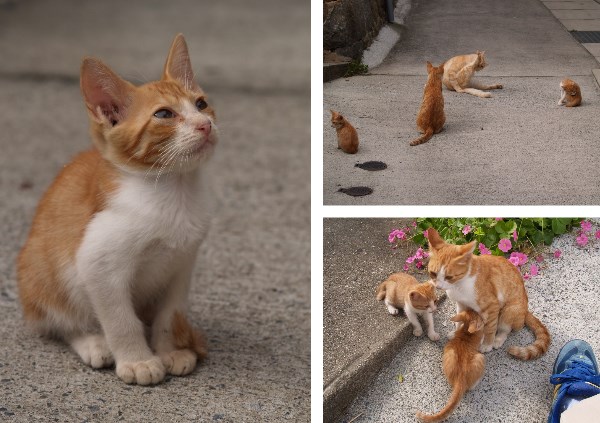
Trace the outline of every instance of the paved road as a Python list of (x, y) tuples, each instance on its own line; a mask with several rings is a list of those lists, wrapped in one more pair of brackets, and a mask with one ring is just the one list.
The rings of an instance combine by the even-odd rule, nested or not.
[[(592, 55), (573, 38), (545, 6), (539, 0), (521, 0), (464, 2), (459, 0), (415, 0), (404, 37), (394, 48), (386, 60), (368, 75), (336, 80), (324, 85), (324, 204), (593, 204), (600, 195), (598, 163), (600, 154), (597, 144), (600, 133), (597, 117), (600, 113), (600, 92), (591, 70), (600, 67)], [(506, 88), (493, 92), (493, 98), (485, 99), (444, 90), (447, 121), (444, 131), (425, 144), (412, 148), (407, 143), (418, 136), (414, 119), (420, 106), (426, 75), (425, 61), (429, 60), (436, 65), (455, 55), (468, 53), (485, 49), (489, 66), (477, 75), (482, 82), (499, 82)], [(347, 155), (337, 149), (335, 130), (329, 126), (330, 108), (342, 111), (358, 129), (362, 147), (357, 155)], [(567, 76), (576, 80), (582, 88), (584, 105), (573, 110), (557, 106), (560, 80)], [(365, 185), (375, 189), (372, 195), (356, 198), (337, 192), (339, 187)], [(366, 160), (384, 160), (390, 167), (380, 172), (367, 172), (353, 166)]]
[[(465, 396), (448, 422), (473, 423), (487, 422), (518, 423), (538, 423), (546, 420), (552, 399), (552, 387), (548, 382), (554, 360), (561, 346), (570, 339), (579, 338), (587, 340), (600, 356), (600, 319), (597, 314), (597, 300), (600, 296), (600, 285), (597, 278), (600, 273), (600, 241), (584, 248), (576, 247), (575, 234), (567, 234), (554, 241), (551, 250), (560, 249), (563, 253), (560, 259), (547, 258), (541, 275), (526, 282), (530, 308), (547, 326), (552, 337), (552, 342), (549, 351), (538, 360), (527, 362), (518, 361), (507, 354), (506, 349), (511, 345), (524, 345), (532, 341), (532, 334), (526, 329), (510, 335), (503, 348), (486, 354), (486, 367), (484, 377), (476, 389)], [(357, 398), (344, 417), (346, 422), (360, 415), (354, 422), (415, 422), (414, 414), (417, 409), (429, 412), (438, 411), (444, 406), (451, 391), (441, 370), (441, 358), (443, 347), (447, 341), (445, 325), (455, 313), (455, 307), (452, 301), (446, 300), (434, 320), (442, 335), (442, 339), (434, 343), (425, 338), (411, 338), (377, 377), (375, 381), (365, 393)], [(398, 383), (398, 374), (404, 375), (404, 383)]]
[[(173, 422), (206, 421), (242, 422), (247, 421), (310, 421), (310, 263), (309, 4), (280, 0), (254, 1), (231, 0), (215, 2), (175, 1), (107, 1), (99, 2), (20, 0), (0, 2), (0, 147), (0, 322), (0, 421), (150, 421)], [(206, 243), (201, 247), (190, 299), (190, 318), (208, 333), (210, 359), (187, 378), (170, 378), (156, 387), (127, 386), (115, 377), (114, 370), (96, 371), (86, 368), (66, 346), (32, 336), (24, 331), (15, 286), (15, 258), (26, 237), (37, 201), (59, 169), (77, 152), (90, 146), (87, 118), (79, 92), (78, 68), (83, 54), (100, 57), (121, 75), (134, 81), (149, 80), (159, 76), (172, 39), (177, 32), (185, 33), (198, 80), (215, 104), (222, 138), (212, 166), (219, 207)]]

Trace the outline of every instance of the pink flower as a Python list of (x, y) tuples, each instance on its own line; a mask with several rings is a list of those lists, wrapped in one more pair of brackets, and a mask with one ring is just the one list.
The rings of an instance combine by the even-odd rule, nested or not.
[(518, 266), (519, 264), (519, 258), (515, 256), (511, 257), (510, 256), (509, 260), (513, 265)]
[(471, 228), (472, 229), (470, 225), (465, 225), (462, 230), (462, 232), (465, 236), (466, 235), (471, 232)]
[(408, 257), (406, 260), (406, 263), (410, 263), (409, 264), (414, 262), (415, 258), (414, 256), (410, 256), (412, 257)]
[(414, 221), (413, 220), (412, 225), (415, 229), (417, 226), (417, 225), (416, 221)]
[(428, 238), (428, 230), (424, 230), (426, 231), (423, 231), (423, 236), (426, 238)]
[(531, 277), (531, 275), (530, 274), (526, 272), (523, 276), (524, 281), (525, 280), (529, 280)]
[(429, 253), (425, 251), (424, 251), (422, 255), (423, 255), (423, 258), (427, 258), (429, 257)]
[(562, 252), (560, 252), (562, 251), (557, 249), (553, 254), (556, 259), (560, 258)]
[(479, 243), (478, 247), (481, 255), (490, 255), (491, 253), (491, 252), (483, 243)]
[(516, 229), (513, 233), (513, 240), (516, 242), (518, 239), (518, 235)]
[(396, 235), (397, 230), (393, 230), (393, 231), (389, 233), (388, 238), (388, 240), (390, 243), (394, 242)]
[(409, 269), (409, 265), (407, 264), (406, 264), (403, 266), (403, 270), (406, 271), (410, 270)]
[(539, 274), (539, 270), (537, 266), (534, 264), (532, 264), (530, 268), (531, 276), (534, 277), (538, 275)]
[(581, 233), (580, 236), (579, 236), (576, 238), (577, 244), (583, 247), (584, 246), (588, 243), (588, 237), (583, 233)]
[(406, 235), (403, 231), (399, 230), (396, 235), (397, 238), (400, 239), (405, 239)]
[(503, 218), (496, 217), (495, 220), (497, 221), (501, 221)]
[(520, 266), (526, 263), (527, 263), (528, 259), (527, 255), (523, 253), (517, 252), (513, 252), (510, 257), (512, 258), (515, 257), (518, 259), (518, 265)]
[(423, 267), (423, 263), (422, 261), (418, 261), (416, 264), (416, 266), (418, 269), (422, 269)]
[(424, 258), (423, 254), (423, 250), (420, 246), (416, 252), (414, 257), (419, 260)]
[(580, 225), (583, 230), (586, 231), (590, 231), (592, 229), (592, 225), (591, 222), (587, 221), (581, 221)]
[(596, 239), (600, 239), (600, 230), (597, 230), (595, 234), (595, 237)]
[(508, 239), (504, 238), (499, 241), (498, 248), (505, 253), (509, 251), (512, 247), (511, 241)]
[(544, 259), (544, 257), (542, 255), (538, 255), (535, 259), (538, 263), (542, 262)]

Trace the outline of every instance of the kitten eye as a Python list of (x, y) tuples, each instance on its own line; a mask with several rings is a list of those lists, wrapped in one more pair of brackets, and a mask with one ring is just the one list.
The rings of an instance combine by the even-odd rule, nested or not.
[(208, 107), (207, 102), (202, 99), (198, 99), (195, 104), (198, 110), (202, 110)]
[(174, 113), (171, 111), (167, 109), (161, 109), (154, 113), (154, 115), (155, 117), (160, 118), (172, 118), (174, 117)]

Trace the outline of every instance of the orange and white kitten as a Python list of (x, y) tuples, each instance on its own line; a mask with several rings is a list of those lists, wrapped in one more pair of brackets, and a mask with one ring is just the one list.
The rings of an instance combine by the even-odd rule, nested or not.
[(331, 121), (332, 127), (336, 128), (338, 140), (338, 148), (349, 154), (354, 154), (358, 152), (359, 142), (358, 135), (356, 129), (339, 113), (333, 110), (330, 110), (331, 114)]
[(473, 252), (476, 245), (475, 241), (465, 245), (455, 245), (444, 242), (436, 230), (431, 227), (428, 231), (429, 250), (430, 256), (428, 267), (430, 276), (438, 288), (446, 290), (448, 297), (457, 303), (457, 312), (471, 309), (480, 314), (485, 323), (484, 338), (480, 348), (480, 352), (487, 352), (494, 348), (501, 347), (512, 330), (520, 330), (525, 324), (533, 331), (536, 338), (535, 342), (526, 347), (509, 347), (508, 352), (519, 359), (527, 360), (539, 357), (547, 351), (550, 343), (550, 336), (546, 328), (528, 309), (528, 300), (523, 279), (519, 270), (504, 257), (488, 255), (474, 256)]
[(435, 331), (433, 319), (433, 313), (437, 308), (435, 304), (437, 300), (434, 283), (430, 282), (420, 283), (412, 276), (404, 273), (396, 273), (391, 275), (377, 287), (376, 297), (378, 301), (384, 300), (390, 314), (397, 315), (401, 307), (414, 328), (413, 333), (416, 336), (422, 336), (423, 330), (417, 316), (421, 314), (427, 322), (428, 337), (432, 340), (437, 340), (441, 337)]
[(416, 417), (422, 421), (429, 422), (436, 422), (446, 419), (453, 411), (468, 390), (473, 389), (480, 381), (484, 375), (485, 360), (484, 355), (477, 351), (483, 336), (484, 322), (478, 314), (470, 309), (459, 313), (450, 320), (459, 325), (454, 338), (449, 341), (444, 348), (442, 365), (443, 371), (449, 383), (452, 387), (452, 393), (445, 407), (434, 415), (428, 415), (421, 412), (416, 412)]
[(444, 105), (444, 100), (442, 92), (442, 84), (441, 80), (444, 70), (445, 64), (441, 64), (437, 68), (432, 66), (431, 62), (427, 62), (427, 66), (428, 78), (424, 89), (424, 93), (421, 107), (417, 116), (416, 124), (419, 130), (424, 135), (410, 142), (411, 146), (419, 145), (428, 141), (433, 135), (442, 131), (445, 122)]
[(487, 65), (484, 51), (477, 51), (476, 53), (467, 55), (455, 56), (447, 61), (444, 70), (443, 83), (449, 89), (460, 93), (465, 92), (483, 98), (487, 98), (492, 97), (490, 93), (481, 90), (503, 89), (501, 84), (486, 85), (477, 83), (471, 80), (475, 72), (484, 69)]
[(580, 88), (578, 84), (570, 79), (566, 78), (560, 82), (561, 92), (561, 97), (557, 105), (561, 105), (565, 104), (567, 108), (568, 107), (575, 107), (580, 105), (582, 101), (582, 97)]
[(95, 369), (116, 364), (116, 374), (126, 383), (155, 384), (164, 379), (165, 374), (182, 375), (190, 373), (206, 354), (204, 339), (191, 326), (185, 317), (185, 305), (197, 250), (208, 228), (208, 203), (205, 163), (212, 153), (218, 140), (215, 115), (202, 90), (195, 82), (185, 40), (180, 33), (173, 42), (160, 80), (136, 86), (122, 79), (98, 59), (86, 58), (82, 62), (80, 84), (91, 125), (91, 134), (95, 147), (77, 156), (63, 169), (40, 201), (29, 236), (18, 258), (18, 286), (25, 319), (43, 333), (61, 338), (71, 345), (84, 362)]

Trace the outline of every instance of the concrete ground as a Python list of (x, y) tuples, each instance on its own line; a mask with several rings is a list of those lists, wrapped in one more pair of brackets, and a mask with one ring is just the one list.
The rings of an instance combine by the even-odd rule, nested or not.
[[(552, 387), (548, 381), (554, 360), (561, 346), (570, 339), (580, 338), (589, 342), (600, 356), (600, 321), (597, 315), (595, 302), (600, 293), (597, 277), (600, 272), (600, 242), (594, 241), (584, 248), (576, 247), (575, 234), (571, 233), (557, 238), (548, 251), (561, 250), (563, 255), (557, 260), (547, 254), (542, 265), (541, 274), (526, 282), (530, 309), (548, 327), (552, 340), (549, 351), (539, 359), (527, 362), (518, 361), (507, 354), (506, 349), (511, 345), (526, 345), (533, 340), (532, 334), (526, 329), (510, 335), (504, 347), (486, 354), (486, 366), (484, 378), (475, 390), (466, 394), (448, 422), (474, 423), (485, 422), (531, 423), (546, 421), (552, 398)], [(449, 318), (456, 313), (453, 301), (445, 300), (434, 317), (436, 328), (443, 337), (435, 343), (424, 337), (416, 338), (409, 334), (396, 351), (396, 358), (385, 363), (381, 372), (369, 384), (369, 388), (359, 395), (338, 421), (350, 422), (413, 422), (415, 411), (436, 412), (444, 406), (451, 391), (441, 370), (441, 356), (449, 326)], [(379, 275), (393, 269), (388, 264), (395, 259), (394, 253), (381, 251), (378, 256), (365, 254), (360, 250), (371, 251), (372, 239), (343, 235), (357, 233), (362, 226), (379, 232), (372, 237), (385, 238), (389, 228), (396, 226), (397, 219), (363, 219), (359, 221), (339, 219), (326, 221), (325, 227), (336, 233), (326, 235), (325, 239), (344, 239), (345, 256), (329, 259), (329, 267), (342, 269), (336, 273), (327, 271), (325, 297), (329, 296), (327, 286), (347, 285), (352, 304), (347, 306), (348, 310), (359, 309), (364, 311), (360, 316), (365, 326), (373, 331), (373, 338), (382, 339), (399, 326), (408, 324), (404, 315), (397, 317), (389, 315), (383, 306), (375, 302), (370, 291)], [(358, 319), (347, 314), (350, 323), (337, 329), (337, 338), (353, 340), (356, 326), (350, 321)], [(355, 352), (367, 351), (373, 344), (373, 339), (353, 345)], [(352, 293), (354, 285), (366, 287), (362, 299)], [(323, 313), (335, 313), (342, 316), (340, 308), (327, 310), (327, 305)], [(337, 244), (324, 243), (335, 251)], [(375, 327), (370, 323), (378, 320), (383, 321)], [(404, 381), (399, 383), (398, 375), (403, 375)], [(363, 255), (369, 260), (363, 264)], [(596, 220), (594, 231), (599, 228)], [(354, 262), (355, 266), (344, 266)]]
[[(310, 421), (310, 147), (309, 120), (310, 99), (309, 6), (300, 2), (271, 0), (256, 3), (239, 0), (212, 2), (109, 1), (101, 2), (20, 0), (0, 2), (0, 93), (0, 147), (0, 322), (0, 420), (17, 422), (50, 421), (148, 421), (173, 422), (206, 421), (245, 422)], [(24, 329), (16, 288), (15, 259), (25, 241), (37, 202), (60, 168), (77, 152), (89, 147), (88, 122), (79, 90), (79, 67), (82, 55), (98, 56), (124, 77), (136, 82), (158, 78), (172, 40), (177, 32), (185, 33), (197, 79), (215, 106), (222, 138), (212, 164), (218, 206), (208, 238), (201, 248), (192, 284), (189, 315), (194, 324), (204, 329), (209, 341), (209, 359), (188, 377), (171, 377), (156, 387), (127, 386), (110, 370), (96, 371), (86, 367), (65, 345), (36, 337)]]
[[(463, 2), (456, 0), (414, 1), (403, 37), (383, 63), (366, 75), (337, 80), (324, 84), (324, 204), (593, 204), (600, 193), (597, 164), (600, 152), (596, 147), (599, 132), (596, 118), (600, 112), (600, 91), (591, 69), (600, 67), (592, 55), (571, 36), (552, 13), (539, 0), (522, 0)], [(476, 75), (484, 83), (502, 83), (505, 89), (492, 91), (493, 98), (485, 99), (444, 90), (446, 125), (444, 131), (421, 146), (411, 147), (407, 144), (418, 136), (415, 119), (421, 103), (426, 75), (425, 61), (429, 60), (436, 65), (455, 55), (469, 53), (484, 49), (489, 66)], [(330, 125), (330, 109), (339, 110), (357, 128), (361, 144), (358, 154), (349, 156), (338, 150), (335, 131)], [(572, 109), (557, 106), (560, 79), (569, 76), (581, 85), (584, 102), (581, 107)], [(367, 172), (353, 166), (356, 162), (382, 160), (388, 164), (388, 169), (380, 172)], [(351, 197), (339, 192), (339, 187), (368, 186), (374, 189), (373, 194), (363, 197)]]

